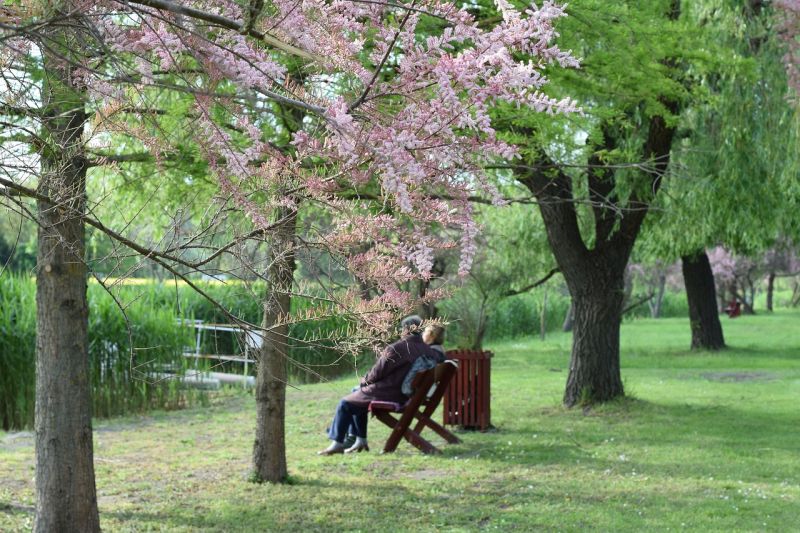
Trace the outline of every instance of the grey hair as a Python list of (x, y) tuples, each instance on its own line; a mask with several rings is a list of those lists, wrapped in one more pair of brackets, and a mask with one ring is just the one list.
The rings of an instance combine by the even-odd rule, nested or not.
[(411, 315), (406, 317), (402, 320), (400, 324), (403, 332), (413, 333), (417, 334), (421, 333), (419, 327), (422, 323), (422, 318), (418, 315)]

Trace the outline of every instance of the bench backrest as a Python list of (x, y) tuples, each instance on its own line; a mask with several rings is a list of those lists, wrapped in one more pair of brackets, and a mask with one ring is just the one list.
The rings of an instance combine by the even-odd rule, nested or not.
[(422, 405), (434, 401), (437, 405), (441, 399), (447, 386), (456, 372), (457, 368), (457, 362), (451, 360), (447, 360), (433, 368), (417, 374), (412, 382), (414, 393), (410, 398), (405, 409), (412, 409), (416, 411)]

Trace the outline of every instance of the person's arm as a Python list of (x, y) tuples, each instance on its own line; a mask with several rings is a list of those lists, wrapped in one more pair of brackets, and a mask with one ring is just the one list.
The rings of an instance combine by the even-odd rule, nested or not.
[(436, 360), (437, 364), (446, 361), (446, 353), (442, 345), (431, 345), (430, 347), (436, 354)]
[(387, 347), (364, 378), (362, 382), (362, 386), (368, 385), (379, 381), (391, 372), (395, 365), (398, 357), (392, 347)]

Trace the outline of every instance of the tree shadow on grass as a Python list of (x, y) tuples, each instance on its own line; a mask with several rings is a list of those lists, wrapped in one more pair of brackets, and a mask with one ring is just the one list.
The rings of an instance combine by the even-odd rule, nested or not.
[(729, 358), (734, 360), (740, 358), (747, 362), (749, 366), (760, 357), (767, 359), (789, 360), (796, 362), (800, 365), (800, 350), (787, 350), (786, 347), (777, 347), (748, 345), (744, 346), (729, 343), (723, 350), (718, 351), (692, 350), (688, 348), (679, 350), (648, 351), (646, 352), (642, 349), (630, 349), (629, 352), (641, 357), (648, 357), (651, 355), (656, 355), (664, 357), (674, 357), (679, 359), (685, 357), (711, 357), (720, 356)]
[(23, 505), (11, 502), (0, 501), (0, 512), (11, 514), (28, 514), (33, 515), (35, 512), (35, 507), (33, 506)]
[[(372, 518), (400, 515), (417, 516), (426, 498), (406, 488), (395, 485), (391, 487), (391, 495), (374, 484), (332, 479), (328, 480), (298, 479), (295, 485), (253, 485), (248, 499), (230, 497), (223, 494), (212, 504), (207, 500), (187, 501), (185, 505), (176, 504), (170, 510), (158, 511), (137, 510), (101, 512), (101, 521), (119, 523), (124, 527), (132, 527), (137, 530), (150, 528), (167, 530), (181, 528), (193, 531), (372, 531), (369, 525)], [(298, 485), (316, 487), (312, 499), (304, 490), (292, 490)], [(306, 498), (306, 505), (298, 510), (298, 498)]]
[(789, 414), (753, 411), (722, 405), (701, 406), (660, 404), (641, 400), (627, 399), (614, 405), (607, 405), (582, 417), (579, 413), (554, 410), (546, 417), (560, 417), (563, 421), (559, 429), (553, 429), (553, 420), (547, 421), (545, 428), (530, 432), (522, 428), (507, 427), (499, 434), (476, 434), (473, 438), (460, 433), (463, 443), (448, 453), (465, 455), (515, 466), (565, 465), (573, 468), (578, 462), (582, 467), (602, 471), (623, 470), (682, 477), (725, 477), (745, 481), (762, 481), (766, 479), (782, 479), (800, 481), (800, 466), (792, 466), (791, 457), (797, 452), (797, 425)]

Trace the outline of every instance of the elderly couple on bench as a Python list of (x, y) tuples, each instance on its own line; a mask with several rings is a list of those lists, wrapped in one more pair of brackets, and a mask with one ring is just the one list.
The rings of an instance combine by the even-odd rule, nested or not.
[(402, 334), (401, 339), (387, 346), (358, 387), (339, 402), (333, 421), (328, 431), (328, 436), (332, 442), (329, 447), (317, 453), (325, 456), (343, 453), (369, 451), (367, 440), (367, 421), (371, 402), (396, 403), (398, 412), (413, 392), (411, 385), (416, 374), (429, 369), (445, 360), (443, 346), (444, 329), (439, 325), (431, 325), (421, 331), (422, 318), (413, 314), (401, 321)]

